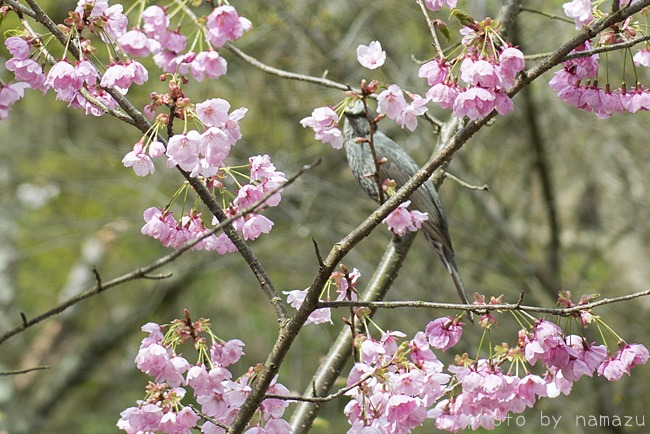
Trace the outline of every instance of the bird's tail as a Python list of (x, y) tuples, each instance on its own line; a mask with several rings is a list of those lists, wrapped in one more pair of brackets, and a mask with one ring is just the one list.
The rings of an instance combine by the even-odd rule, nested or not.
[(459, 295), (461, 299), (464, 304), (470, 304), (468, 296), (466, 291), (461, 277), (457, 267), (455, 263), (453, 253), (449, 254), (445, 252), (446, 253), (443, 258), (444, 263), (452, 277), (454, 284)]
[[(429, 244), (433, 246), (451, 276), (459, 296), (463, 304), (471, 304), (463, 283), (461, 276), (454, 259), (454, 253), (440, 243), (432, 239), (424, 234)], [(471, 321), (473, 318), (472, 312), (468, 312), (468, 315)]]

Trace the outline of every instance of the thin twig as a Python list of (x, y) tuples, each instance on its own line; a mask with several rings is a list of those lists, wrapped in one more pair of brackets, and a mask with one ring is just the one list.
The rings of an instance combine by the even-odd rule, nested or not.
[[(228, 41), (224, 46), (240, 59), (269, 74), (277, 76), (281, 78), (307, 82), (320, 85), (326, 87), (346, 91), (350, 90), (349, 86), (325, 78), (312, 76), (290, 72), (272, 67), (247, 54), (240, 49), (236, 47)], [(353, 92), (360, 93), (360, 90), (356, 89), (352, 89)]]
[(485, 184), (481, 186), (480, 185), (476, 185), (470, 184), (460, 179), (447, 171), (445, 171), (443, 177), (448, 178), (453, 181), (465, 188), (472, 190), (485, 191), (489, 191), (489, 185)]
[(100, 279), (95, 286), (70, 298), (59, 305), (31, 319), (27, 318), (25, 314), (21, 312), (22, 323), (0, 336), (0, 345), (9, 338), (47, 319), (64, 311), (82, 301), (101, 292), (129, 281), (146, 278), (158, 278), (162, 276), (150, 276), (151, 272), (173, 261), (205, 239), (229, 226), (236, 220), (256, 211), (260, 206), (264, 205), (267, 200), (281, 189), (291, 184), (300, 176), (320, 163), (319, 159), (316, 163), (304, 167), (284, 183), (271, 190), (251, 205), (232, 216), (221, 221), (212, 229), (191, 241), (186, 243), (173, 252), (160, 258), (149, 265), (139, 268), (102, 284)]
[(461, 310), (488, 311), (497, 310), (501, 311), (516, 310), (562, 316), (571, 316), (577, 313), (589, 310), (603, 305), (622, 302), (650, 295), (650, 290), (646, 290), (640, 292), (612, 298), (605, 298), (589, 303), (574, 306), (566, 308), (550, 308), (534, 306), (521, 305), (521, 296), (517, 303), (491, 304), (463, 304), (416, 301), (339, 301), (319, 302), (316, 308), (349, 308), (350, 306), (359, 307), (368, 307), (382, 309), (409, 308), (444, 309), (453, 310)]
[(436, 29), (434, 23), (429, 16), (428, 12), (422, 0), (416, 0), (423, 14), (429, 28), (434, 44), (437, 54), (440, 59), (444, 58), (444, 53), (440, 44), (439, 40), (437, 36)]
[(216, 425), (217, 426), (226, 430), (228, 429), (228, 426), (218, 421), (214, 418), (204, 413), (195, 406), (191, 404), (188, 404), (187, 407), (191, 408), (195, 413), (203, 419), (207, 421)]
[(525, 7), (521, 7), (520, 11), (541, 15), (550, 19), (558, 20), (566, 22), (574, 25), (574, 21), (570, 19), (565, 16), (558, 15), (553, 13), (549, 13), (544, 11), (534, 9)]
[(12, 376), (19, 375), (41, 370), (47, 370), (51, 368), (48, 366), (37, 366), (39, 367), (28, 368), (19, 370), (1, 371), (0, 372), (0, 377), (3, 376)]

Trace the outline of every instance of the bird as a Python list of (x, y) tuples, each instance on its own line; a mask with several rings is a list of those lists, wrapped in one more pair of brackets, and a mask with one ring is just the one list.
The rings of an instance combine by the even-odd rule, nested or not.
[[(375, 171), (379, 170), (379, 178), (382, 183), (389, 179), (394, 181), (398, 188), (405, 184), (419, 169), (418, 165), (404, 149), (389, 137), (377, 129), (376, 123), (372, 122), (373, 128), (372, 141), (379, 167), (376, 166), (370, 145), (371, 119), (375, 118), (373, 114), (362, 100), (358, 99), (344, 110), (345, 117), (343, 131), (345, 152), (349, 166), (353, 174), (367, 195), (375, 201), (380, 202), (381, 197)], [(428, 213), (428, 219), (423, 222), (421, 229), (429, 245), (436, 253), (450, 274), (460, 298), (464, 304), (469, 304), (467, 294), (457, 266), (444, 210), (438, 192), (429, 178), (410, 196), (411, 203), (408, 208)]]

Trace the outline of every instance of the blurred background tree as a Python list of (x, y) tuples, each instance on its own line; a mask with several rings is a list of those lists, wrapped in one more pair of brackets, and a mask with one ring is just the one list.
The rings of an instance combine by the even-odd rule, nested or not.
[[(490, 185), (490, 191), (471, 191), (448, 179), (439, 190), (447, 213), (459, 267), (469, 290), (515, 301), (522, 290), (527, 304), (553, 305), (558, 289), (615, 296), (649, 288), (650, 211), (647, 205), (650, 154), (647, 137), (648, 114), (644, 112), (602, 120), (563, 104), (547, 85), (550, 73), (515, 98), (515, 111), (483, 129), (457, 154), (447, 170), (468, 183)], [(0, 297), (2, 330), (19, 323), (21, 311), (31, 317), (93, 284), (93, 266), (107, 279), (151, 262), (166, 251), (158, 243), (140, 234), (143, 209), (164, 204), (182, 179), (163, 170), (142, 181), (119, 162), (141, 135), (109, 117), (90, 117), (31, 92), (0, 125)], [(181, 316), (186, 306), (194, 317), (210, 317), (220, 337), (244, 339), (247, 364), (262, 361), (275, 337), (275, 317), (246, 265), (237, 256), (195, 252), (186, 255), (165, 270), (174, 273), (170, 280), (134, 282), (104, 293), (4, 343), (0, 355), (0, 371), (46, 364), (51, 369), (0, 379), (1, 427), (12, 433), (112, 433), (120, 411), (141, 398), (147, 379), (134, 365), (142, 324), (151, 321), (164, 323)], [(279, 291), (306, 288), (317, 266), (311, 238), (326, 250), (361, 221), (375, 206), (357, 186), (341, 153), (313, 140), (313, 134), (298, 123), (316, 107), (339, 102), (341, 92), (266, 75), (223, 50), (230, 72), (218, 81), (191, 84), (186, 91), (192, 96), (221, 97), (250, 110), (242, 123), (243, 137), (230, 157), (245, 162), (248, 155), (269, 153), (279, 169), (290, 174), (322, 157), (324, 162), (285, 191), (282, 205), (272, 210), (273, 234), (252, 243)], [(375, 78), (423, 94), (426, 83), (416, 76), (420, 63), (434, 55), (428, 30), (416, 2), (366, 1), (269, 0), (234, 4), (255, 28), (235, 45), (269, 65), (357, 86), (362, 78)], [(565, 432), (586, 432), (574, 424), (576, 414), (642, 415), (650, 403), (646, 388), (650, 371), (641, 367), (633, 379), (610, 383), (600, 379), (579, 381), (573, 396), (541, 401), (526, 415), (530, 432), (549, 432), (539, 425), (539, 411), (563, 417)], [(451, 279), (422, 238), (417, 240), (388, 298), (456, 301)], [(302, 391), (338, 330), (337, 326), (306, 326), (281, 371), (280, 380), (294, 391)], [(515, 41), (526, 55), (551, 51), (576, 32), (573, 24), (524, 11), (518, 17)], [(599, 309), (612, 326), (627, 338), (648, 344), (648, 302), (644, 299)], [(422, 164), (434, 150), (437, 133), (425, 122), (412, 134), (385, 120), (380, 127)], [(370, 277), (390, 234), (379, 228), (343, 261)], [(382, 311), (375, 317), (384, 329), (413, 333), (442, 311)], [(389, 57), (383, 69), (369, 73), (356, 63), (355, 47), (379, 39)], [(344, 432), (347, 428), (342, 399), (324, 406), (313, 432)], [(459, 5), (477, 17), (494, 16), (501, 5), (500, 1), (477, 0)], [(493, 340), (514, 342), (516, 322), (503, 315)], [(42, 1), (44, 9), (63, 15), (77, 1)], [(563, 1), (523, 2), (561, 16)], [(463, 349), (472, 354), (480, 336), (478, 329), (466, 331)], [(148, 94), (134, 88), (128, 95), (139, 108), (147, 103)], [(590, 428), (588, 432), (620, 432), (611, 428)], [(444, 119), (450, 114), (434, 109), (434, 115)], [(9, 53), (0, 51), (3, 63)]]

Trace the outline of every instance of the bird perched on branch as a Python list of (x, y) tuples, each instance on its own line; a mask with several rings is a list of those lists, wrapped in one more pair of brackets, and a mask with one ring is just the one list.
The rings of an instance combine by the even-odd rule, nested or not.
[[(374, 115), (368, 110), (362, 100), (357, 100), (353, 105), (346, 108), (344, 113), (346, 117), (344, 124), (344, 141), (347, 159), (352, 172), (365, 192), (375, 201), (380, 202), (382, 197), (386, 198), (385, 193), (381, 191), (377, 181), (381, 184), (386, 180), (394, 180), (398, 188), (405, 184), (420, 168), (414, 160), (396, 143), (376, 128), (376, 124), (372, 123), (373, 129), (371, 138), (371, 123), (368, 118), (374, 119)], [(432, 182), (427, 179), (410, 197), (410, 209), (428, 213), (428, 220), (422, 222), (422, 231), (429, 244), (437, 254), (451, 275), (456, 288), (463, 303), (470, 304), (460, 275), (454, 260), (454, 253), (445, 215), (439, 196)]]

